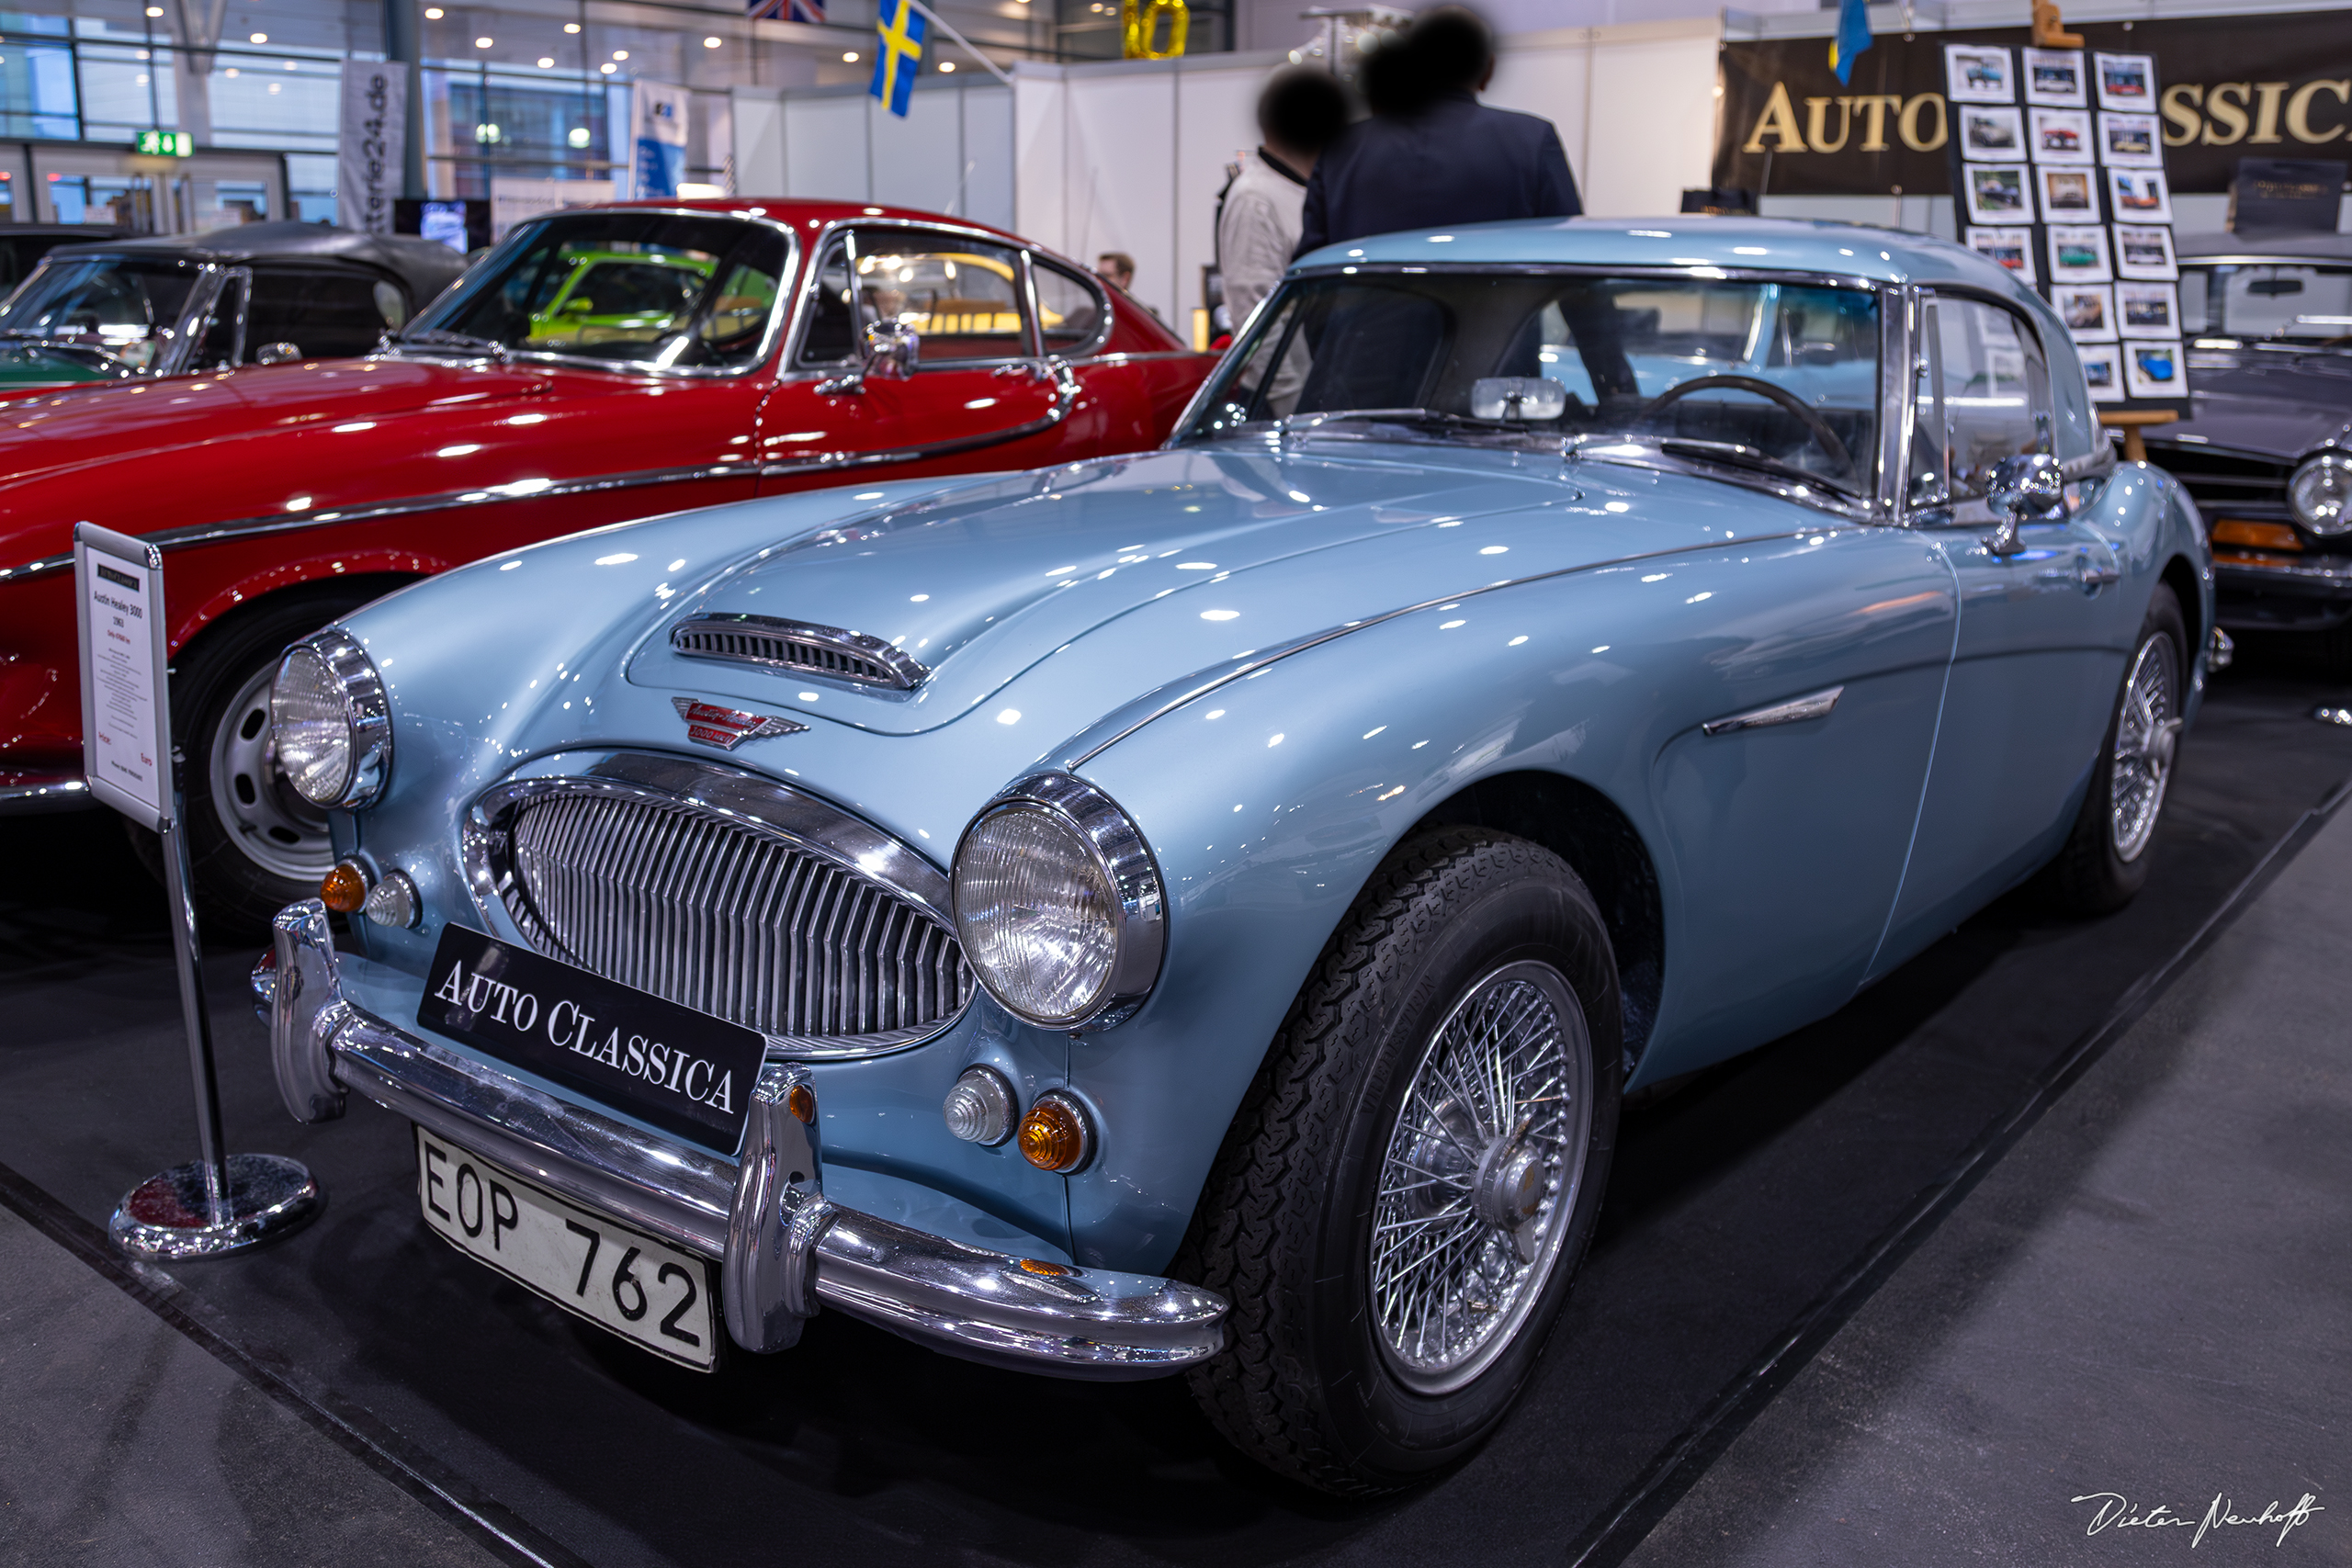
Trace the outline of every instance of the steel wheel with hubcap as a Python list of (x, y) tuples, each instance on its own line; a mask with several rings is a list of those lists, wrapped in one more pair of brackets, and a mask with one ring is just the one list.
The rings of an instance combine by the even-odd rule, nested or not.
[(1405, 1485), (1467, 1454), (1499, 1424), (1535, 1364), (1592, 1230), (1613, 1141), (1623, 1070), (1619, 991), (1609, 934), (1588, 890), (1565, 862), (1538, 845), (1486, 829), (1455, 827), (1418, 834), (1386, 857), (1325, 947), (1225, 1139), (1174, 1270), (1233, 1301), (1228, 1350), (1190, 1375), (1195, 1396), (1229, 1440), (1270, 1468), (1327, 1491), (1358, 1495)]

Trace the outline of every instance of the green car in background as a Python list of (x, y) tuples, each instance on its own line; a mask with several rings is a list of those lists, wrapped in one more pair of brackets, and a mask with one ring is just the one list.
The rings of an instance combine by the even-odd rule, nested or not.
[[(714, 272), (713, 259), (683, 252), (648, 251), (582, 251), (570, 254), (571, 268), (544, 307), (532, 310), (527, 340), (530, 346), (581, 345), (616, 342), (651, 342), (683, 328), (692, 317)], [(758, 296), (723, 297), (713, 307), (724, 336), (724, 319), (734, 315), (751, 319), (764, 314), (774, 300), (771, 287)]]

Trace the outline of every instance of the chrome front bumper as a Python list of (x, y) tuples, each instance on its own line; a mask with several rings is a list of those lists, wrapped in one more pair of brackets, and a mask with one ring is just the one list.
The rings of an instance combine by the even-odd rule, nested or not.
[(740, 1166), (564, 1101), (368, 1013), (344, 998), (324, 907), (314, 898), (288, 907), (276, 918), (273, 951), (252, 975), (256, 1005), (270, 1028), (273, 1061), (284, 1101), (298, 1122), (321, 1122), (341, 1116), (347, 1089), (587, 1207), (718, 1262), (729, 1334), (748, 1350), (781, 1350), (797, 1340), (800, 1324), (824, 1303), (947, 1354), (1008, 1368), (1089, 1381), (1128, 1381), (1178, 1372), (1221, 1349), (1227, 1302), (1210, 1292), (1162, 1278), (1064, 1265), (983, 1250), (837, 1205), (823, 1196), (816, 1127), (794, 1116), (792, 1089), (808, 1082), (806, 1066), (771, 1062), (759, 1081)]

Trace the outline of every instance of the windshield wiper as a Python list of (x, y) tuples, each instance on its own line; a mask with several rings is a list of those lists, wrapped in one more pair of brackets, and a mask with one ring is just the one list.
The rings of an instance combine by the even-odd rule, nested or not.
[(503, 361), (509, 353), (507, 345), (493, 339), (437, 328), (413, 328), (392, 340), (395, 347), (407, 344), (439, 345), (486, 350)]
[(1791, 479), (1804, 485), (1829, 490), (1850, 497), (1857, 492), (1817, 473), (1771, 457), (1757, 449), (1736, 443), (1682, 437), (1658, 438), (1656, 443), (1660, 451), (1674, 455), (1690, 455), (1703, 460), (1746, 468)]

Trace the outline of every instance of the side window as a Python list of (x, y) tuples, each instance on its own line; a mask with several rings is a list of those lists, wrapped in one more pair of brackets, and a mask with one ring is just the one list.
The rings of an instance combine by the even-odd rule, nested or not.
[(818, 268), (815, 289), (797, 362), (804, 366), (835, 366), (852, 359), (854, 350), (855, 310), (848, 254), (842, 243), (837, 239), (830, 245)]
[[(339, 357), (362, 355), (372, 350), (383, 333), (405, 319), (405, 302), (397, 290), (364, 275), (312, 270), (255, 271), (253, 279), (243, 352), (248, 361), (264, 347), (281, 343), (294, 344), (304, 357)], [(385, 294), (391, 295), (392, 313), (384, 309)]]
[(1984, 301), (1942, 297), (1925, 303), (1916, 391), (1915, 426), (1909, 468), (1909, 502), (1915, 507), (1958, 505), (1983, 500), (1987, 470), (2004, 457), (2051, 450), (2052, 403), (2046, 363), (2035, 334), (2012, 312)]
[(1045, 352), (1067, 358), (1079, 356), (1092, 349), (1107, 329), (1109, 317), (1105, 298), (1094, 288), (1055, 264), (1035, 258), (1033, 269)]
[(853, 242), (855, 305), (861, 324), (887, 320), (899, 321), (920, 335), (922, 362), (1023, 358), (1029, 353), (1021, 299), (1018, 254), (1012, 249), (956, 237), (884, 231), (860, 231)]

